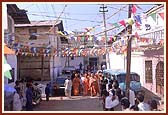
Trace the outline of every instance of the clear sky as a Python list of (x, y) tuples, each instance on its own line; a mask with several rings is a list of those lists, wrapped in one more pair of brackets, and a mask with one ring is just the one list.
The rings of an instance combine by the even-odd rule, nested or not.
[[(56, 3), (44, 2), (42, 4), (39, 2), (36, 3), (16, 3), (19, 8), (27, 10), (27, 13), (30, 21), (49, 20), (54, 20), (58, 19), (57, 17), (61, 16), (60, 20), (63, 20), (64, 30), (75, 31), (73, 30), (83, 31), (85, 27), (86, 28), (89, 27), (93, 27), (96, 25), (101, 25), (96, 28), (95, 33), (98, 32), (102, 31), (103, 21), (102, 23), (103, 18), (101, 13), (99, 11), (102, 3), (90, 3), (92, 4), (86, 3), (62, 3), (54, 2)], [(124, 19), (127, 19), (128, 17), (128, 4), (120, 3), (115, 4), (117, 3), (108, 2), (107, 4), (105, 3), (107, 7), (108, 12), (106, 14), (106, 18), (110, 18), (106, 20), (107, 28), (111, 28), (110, 27), (109, 23), (113, 23), (118, 22)], [(145, 2), (147, 3), (138, 3), (139, 7), (143, 8), (141, 9), (137, 9), (137, 13), (141, 14), (141, 13), (145, 12), (154, 6), (154, 4), (152, 4)], [(60, 12), (64, 11), (63, 12), (63, 13)], [(115, 33), (117, 31), (116, 29)]]

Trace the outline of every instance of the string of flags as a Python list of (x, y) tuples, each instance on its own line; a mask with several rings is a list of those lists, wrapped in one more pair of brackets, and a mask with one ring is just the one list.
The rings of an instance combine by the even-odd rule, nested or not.
[[(85, 32), (78, 34), (72, 31), (58, 31), (57, 30), (56, 35), (58, 35), (67, 38), (65, 39), (73, 40), (78, 43), (79, 42), (86, 42), (90, 41), (97, 42), (97, 41), (101, 42), (105, 42), (105, 41), (113, 43), (110, 47), (104, 47), (94, 48), (96, 47), (90, 48), (76, 48), (78, 47), (70, 48), (63, 48), (60, 50), (58, 50), (50, 45), (51, 44), (43, 43), (37, 43), (27, 42), (23, 43), (19, 41), (14, 40), (12, 36), (15, 36), (15, 34), (8, 34), (6, 37), (7, 43), (10, 47), (16, 51), (16, 55), (35, 56), (41, 56), (39, 55), (48, 56), (56, 56), (54, 55), (61, 56), (90, 56), (88, 55), (96, 56), (103, 55), (107, 53), (108, 52), (125, 53), (126, 49), (127, 41), (127, 37), (123, 37), (119, 40), (118, 41), (116, 35), (105, 38), (104, 36), (96, 36), (93, 34), (89, 34), (90, 32), (94, 30), (98, 27), (101, 27), (101, 25), (95, 25), (97, 26), (84, 28)], [(113, 27), (117, 28), (121, 26), (125, 28), (129, 25), (133, 25), (134, 23), (137, 28), (139, 28), (142, 24), (142, 18), (146, 18), (145, 16), (143, 17), (139, 16), (141, 15), (136, 15), (137, 8), (141, 9), (137, 5), (133, 5), (132, 10), (133, 17), (113, 23), (109, 24)], [(152, 44), (154, 40), (147, 38), (143, 38), (145, 39), (140, 38), (137, 32), (135, 32), (135, 37), (132, 42), (134, 47), (133, 50), (137, 50), (139, 48), (139, 44)], [(165, 13), (162, 12), (158, 13), (152, 13), (147, 16), (151, 16), (153, 20), (156, 21), (156, 15), (159, 15), (164, 21), (164, 14)], [(51, 36), (56, 34), (45, 33), (39, 34), (36, 33), (33, 35), (38, 36), (43, 35), (47, 35)], [(146, 28), (146, 30), (150, 30), (150, 28), (151, 28), (149, 24), (145, 24)], [(162, 45), (164, 44), (163, 40), (162, 40), (158, 42)], [(32, 45), (39, 45), (38, 47)], [(27, 35), (23, 33), (22, 33), (22, 35)]]
[[(15, 49), (16, 55), (31, 56), (45, 56), (43, 57), (50, 56), (58, 56), (62, 57), (69, 56), (77, 56), (75, 57), (82, 56), (98, 56), (106, 54), (108, 52), (116, 52), (118, 55), (118, 53), (123, 54), (126, 52), (127, 40), (127, 36), (123, 37), (119, 40), (115, 41), (111, 46), (104, 47), (106, 46), (100, 47), (94, 47), (94, 46), (90, 48), (86, 47), (87, 48), (79, 47), (69, 48), (63, 47), (59, 50), (58, 50), (50, 45), (49, 45), (45, 47), (36, 47), (28, 45), (28, 46), (21, 45), (20, 43), (16, 43), (10, 46), (13, 49)], [(144, 45), (151, 44), (153, 43), (153, 39), (145, 38), (139, 38), (136, 36), (135, 36), (132, 41), (132, 45), (134, 50), (133, 51), (137, 50), (138, 49), (140, 45)], [(162, 40), (159, 42), (161, 46), (162, 45), (164, 44), (164, 41)]]

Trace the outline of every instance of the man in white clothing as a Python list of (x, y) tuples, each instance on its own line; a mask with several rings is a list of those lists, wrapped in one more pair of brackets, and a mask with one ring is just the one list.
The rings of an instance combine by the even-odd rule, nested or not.
[(130, 88), (129, 93), (129, 98), (130, 106), (135, 105), (135, 95), (134, 90), (133, 92)]
[(146, 103), (144, 101), (144, 95), (140, 93), (136, 96), (136, 99), (138, 103), (139, 112), (140, 111), (150, 111), (150, 106)]
[(70, 78), (70, 76), (68, 76), (67, 79), (66, 79), (64, 84), (65, 88), (65, 96), (69, 97), (70, 99), (71, 95), (72, 83), (72, 82)]
[(108, 92), (107, 91), (108, 95), (105, 99), (105, 110), (108, 111), (114, 111), (114, 107), (116, 107), (119, 103), (118, 96), (114, 95), (113, 96), (111, 92), (111, 94)]
[(19, 94), (16, 92), (14, 92), (13, 103), (13, 111), (21, 111), (22, 109), (22, 105)]

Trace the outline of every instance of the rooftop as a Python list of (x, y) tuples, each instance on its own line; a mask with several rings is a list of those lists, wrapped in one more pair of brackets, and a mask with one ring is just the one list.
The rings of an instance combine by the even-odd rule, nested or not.
[(43, 21), (31, 21), (30, 24), (15, 24), (15, 27), (26, 27), (39, 26), (49, 26), (50, 27), (54, 25), (57, 25), (63, 22), (60, 20), (57, 21), (53, 20), (45, 20)]
[(27, 11), (26, 10), (22, 10), (18, 8), (16, 4), (7, 4), (7, 11), (8, 15), (10, 15), (14, 20), (15, 24), (21, 24), (30, 23), (30, 22), (26, 13)]

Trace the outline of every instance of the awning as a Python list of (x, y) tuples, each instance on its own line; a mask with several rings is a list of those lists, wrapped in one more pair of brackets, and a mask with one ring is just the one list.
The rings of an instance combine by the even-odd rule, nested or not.
[(6, 46), (5, 44), (4, 47), (4, 54), (15, 54), (15, 51), (14, 51)]

